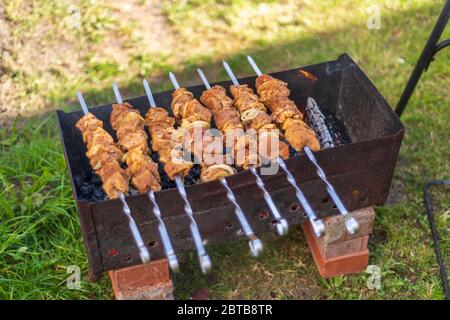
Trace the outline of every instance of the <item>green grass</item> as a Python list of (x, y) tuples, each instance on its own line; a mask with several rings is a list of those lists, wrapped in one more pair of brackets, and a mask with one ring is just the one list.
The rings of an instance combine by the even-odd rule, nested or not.
[[(124, 13), (108, 2), (91, 4), (87, 1), (81, 1), (82, 30), (60, 27), (59, 20), (67, 16), (67, 2), (21, 1), (6, 1), (5, 20), (11, 27), (6, 51), (1, 51), (0, 68), (4, 73), (0, 78), (1, 108), (7, 108), (8, 118), (20, 114), (14, 125), (0, 129), (0, 299), (108, 299), (113, 297), (107, 277), (98, 283), (88, 283), (86, 257), (54, 115), (50, 113), (25, 119), (24, 115), (60, 108), (71, 110), (77, 108), (73, 98), (75, 90), (82, 88), (90, 105), (113, 101), (111, 82), (117, 80), (126, 96), (143, 94), (139, 77), (151, 77), (152, 86), (159, 90), (171, 87), (165, 74), (174, 69), (182, 84), (200, 83), (194, 69), (200, 64), (211, 80), (227, 79), (220, 65), (221, 59), (227, 59), (238, 75), (252, 74), (244, 56), (250, 53), (267, 72), (335, 59), (341, 52), (348, 52), (362, 67), (391, 104), (395, 105), (441, 8), (442, 1), (380, 1), (382, 30), (366, 29), (366, 1), (335, 0), (278, 2), (238, 1), (224, 0), (219, 1), (162, 1), (160, 15), (167, 21), (161, 27), (168, 31), (158, 42), (163, 43), (174, 34), (177, 41), (163, 46), (143, 41), (141, 20), (123, 19)], [(378, 265), (382, 272), (382, 289), (370, 291), (366, 285), (368, 274), (349, 275), (325, 281), (318, 275), (301, 231), (292, 230), (288, 237), (281, 240), (268, 234), (264, 239), (267, 244), (265, 254), (256, 261), (243, 254), (247, 249), (244, 241), (208, 249), (216, 266), (212, 274), (205, 277), (199, 271), (195, 254), (187, 254), (182, 257), (182, 273), (174, 276), (176, 298), (188, 298), (196, 289), (207, 288), (212, 298), (266, 298), (289, 299), (314, 298), (345, 299), (442, 299), (442, 294), (427, 221), (422, 201), (422, 188), (427, 180), (449, 178), (450, 76), (450, 57), (448, 50), (442, 52), (424, 75), (402, 119), (407, 129), (396, 171), (393, 185), (403, 196), (401, 201), (393, 206), (376, 208), (377, 215), (370, 247), (370, 264)], [(443, 253), (448, 253), (449, 206), (448, 193), (437, 192), (442, 205), (437, 210), (439, 227), (444, 231)], [(80, 266), (82, 273), (82, 290), (66, 289), (67, 268), (70, 264)], [(37, 57), (30, 53), (50, 50), (56, 46), (65, 50), (56, 50), (52, 61), (60, 60), (58, 64), (25, 63)], [(27, 37), (37, 26), (46, 30), (38, 41), (21, 51), (19, 44), (29, 42)], [(448, 27), (443, 37), (450, 37)]]

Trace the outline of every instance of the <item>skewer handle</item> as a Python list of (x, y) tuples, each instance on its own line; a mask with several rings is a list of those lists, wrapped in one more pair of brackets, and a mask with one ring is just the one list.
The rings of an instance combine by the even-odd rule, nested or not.
[(272, 198), (266, 189), (263, 180), (262, 180), (254, 166), (250, 166), (249, 171), (255, 176), (257, 185), (263, 193), (264, 198), (272, 213), (274, 217), (277, 221), (276, 227), (277, 231), (280, 236), (285, 235), (288, 231), (288, 224), (286, 220), (282, 217), (277, 208)]
[(252, 229), (242, 210), (235, 197), (233, 192), (230, 187), (229, 187), (225, 178), (222, 178), (219, 180), (226, 190), (228, 199), (233, 203), (235, 209), (235, 213), (239, 221), (246, 236), (250, 239), (249, 244), (250, 249), (253, 256), (257, 257), (263, 249), (263, 245), (261, 240), (257, 238)]
[(359, 228), (357, 221), (353, 217), (349, 216), (349, 212), (341, 200), (334, 188), (328, 180), (323, 170), (318, 163), (311, 149), (307, 145), (304, 149), (305, 152), (310, 161), (313, 163), (317, 170), (317, 174), (326, 185), (326, 188), (328, 193), (337, 207), (340, 213), (344, 217), (344, 221), (347, 229), (350, 234), (354, 234)]
[(153, 205), (153, 212), (159, 222), (158, 227), (159, 232), (161, 237), (165, 252), (167, 258), (169, 263), (170, 268), (174, 271), (179, 271), (179, 263), (171, 242), (167, 229), (162, 219), (161, 212), (155, 198), (154, 192), (149, 190), (148, 196)]
[(128, 205), (125, 200), (125, 197), (123, 193), (119, 193), (119, 199), (121, 200), (123, 207), (123, 213), (127, 216), (129, 224), (129, 227), (135, 242), (137, 246), (139, 251), (140, 257), (143, 263), (148, 263), (150, 260), (150, 254), (146, 246), (145, 245), (137, 226), (135, 221), (131, 215), (131, 211)]
[(325, 231), (325, 226), (322, 220), (318, 219), (316, 215), (310, 205), (297, 183), (294, 177), (287, 167), (283, 159), (279, 157), (277, 160), (282, 170), (286, 173), (288, 182), (293, 186), (296, 192), (296, 196), (306, 213), (313, 228), (314, 233), (317, 237), (321, 237)]
[(211, 268), (212, 264), (211, 260), (204, 247), (203, 243), (198, 226), (195, 220), (192, 208), (187, 197), (187, 194), (183, 182), (178, 175), (175, 180), (178, 190), (185, 204), (184, 208), (190, 220), (190, 227), (194, 242), (197, 251), (202, 272), (204, 273), (208, 272)]

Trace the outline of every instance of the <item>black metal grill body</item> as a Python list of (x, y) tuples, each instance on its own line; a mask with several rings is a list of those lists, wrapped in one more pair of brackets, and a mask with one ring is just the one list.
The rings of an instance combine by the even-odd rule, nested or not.
[[(338, 59), (301, 68), (315, 75), (319, 80), (311, 81), (300, 74), (299, 68), (273, 73), (275, 77), (288, 82), (292, 99), (299, 105), (304, 105), (308, 96), (313, 97), (321, 108), (335, 115), (344, 125), (353, 142), (317, 152), (316, 157), (348, 209), (353, 210), (373, 205), (382, 205), (386, 201), (405, 128), (389, 105), (361, 69), (347, 54), (342, 54)], [(128, 228), (127, 220), (121, 211), (120, 200), (110, 200), (91, 202), (81, 200), (75, 187), (73, 177), (91, 168), (85, 155), (86, 148), (75, 125), (82, 115), (81, 111), (68, 113), (57, 111), (63, 147), (72, 183), (90, 268), (89, 276), (91, 280), (97, 279), (103, 272), (140, 263), (139, 256)], [(224, 188), (216, 181), (187, 186), (187, 190), (202, 236), (211, 244), (240, 238), (239, 224), (233, 212), (233, 206), (227, 199)], [(256, 185), (251, 172), (244, 171), (227, 178), (256, 234), (270, 231), (273, 226), (261, 192)], [(320, 217), (338, 214), (326, 192), (325, 186), (316, 174), (315, 169), (304, 153), (286, 160), (287, 165), (303, 189), (312, 206)], [(175, 188), (156, 192), (156, 198), (176, 251), (193, 250), (193, 242), (190, 235), (188, 219), (183, 210), (183, 202)], [(163, 258), (164, 253), (160, 244), (156, 218), (152, 215), (152, 206), (146, 194), (126, 197), (144, 240), (150, 245), (152, 259)], [(281, 170), (275, 175), (262, 177), (268, 189), (280, 210), (292, 226), (306, 220), (292, 188)], [(110, 104), (90, 109), (92, 113), (104, 122), (106, 130), (115, 135), (109, 124)], [(156, 104), (169, 109), (172, 90), (154, 94)], [(146, 96), (125, 100), (144, 113), (150, 108)], [(202, 85), (187, 88), (198, 98), (204, 89)], [(255, 76), (239, 79), (240, 83), (248, 84), (254, 88)], [(228, 88), (231, 81), (217, 83)]]

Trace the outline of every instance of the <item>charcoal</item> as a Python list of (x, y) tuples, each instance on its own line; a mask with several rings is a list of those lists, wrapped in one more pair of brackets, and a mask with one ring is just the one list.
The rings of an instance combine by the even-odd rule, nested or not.
[(91, 183), (94, 184), (96, 186), (98, 186), (102, 184), (102, 182), (100, 178), (97, 174), (95, 174), (92, 176)]
[(93, 191), (93, 187), (91, 183), (84, 183), (80, 188), (80, 194), (84, 197), (89, 198), (91, 195)]

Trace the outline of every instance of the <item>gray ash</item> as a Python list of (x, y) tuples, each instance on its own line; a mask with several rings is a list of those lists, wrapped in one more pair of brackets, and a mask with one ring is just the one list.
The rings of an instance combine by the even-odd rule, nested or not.
[(325, 125), (326, 125), (335, 145), (338, 145), (351, 143), (351, 140), (344, 125), (335, 115), (335, 114), (328, 112), (325, 110), (322, 111), (325, 117)]

